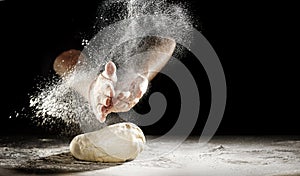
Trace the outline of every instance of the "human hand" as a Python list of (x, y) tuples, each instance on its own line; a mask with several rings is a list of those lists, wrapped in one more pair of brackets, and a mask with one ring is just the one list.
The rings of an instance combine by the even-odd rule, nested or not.
[(107, 115), (112, 112), (126, 112), (128, 111), (137, 104), (146, 91), (148, 86), (148, 82), (147, 78), (143, 76), (138, 74), (134, 77), (132, 82), (127, 82), (131, 85), (127, 86), (121, 86), (124, 87), (129, 87), (126, 89), (117, 86), (117, 82), (118, 82), (116, 73), (117, 69), (113, 62), (109, 61), (105, 66), (105, 70), (101, 73), (91, 85), (90, 87), (89, 98), (92, 109), (97, 118), (101, 123), (105, 122)]

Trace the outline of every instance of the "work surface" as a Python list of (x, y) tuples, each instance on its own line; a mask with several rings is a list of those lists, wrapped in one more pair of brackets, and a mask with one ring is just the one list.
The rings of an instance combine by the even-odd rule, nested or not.
[(251, 175), (255, 176), (264, 175), (286, 175), (293, 176), (300, 175), (300, 136), (262, 136), (258, 137), (248, 136), (216, 136), (208, 143), (204, 145), (198, 142), (199, 138), (195, 137), (189, 138), (182, 143), (175, 138), (160, 140), (154, 136), (146, 136), (147, 141), (147, 145), (144, 151), (135, 160), (122, 163), (109, 164), (79, 161), (73, 158), (70, 153), (68, 147), (70, 140), (59, 138), (38, 136), (2, 136), (0, 139), (0, 175), (37, 175), (41, 174), (46, 175), (92, 175), (99, 175), (103, 176), (110, 175), (141, 175), (145, 176), (162, 175), (172, 175), (176, 176), (183, 175)]

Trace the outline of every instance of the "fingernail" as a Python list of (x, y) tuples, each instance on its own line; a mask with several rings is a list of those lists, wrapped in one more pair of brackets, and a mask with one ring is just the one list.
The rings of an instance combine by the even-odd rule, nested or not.
[(109, 106), (111, 101), (111, 98), (107, 98), (106, 101), (106, 106)]

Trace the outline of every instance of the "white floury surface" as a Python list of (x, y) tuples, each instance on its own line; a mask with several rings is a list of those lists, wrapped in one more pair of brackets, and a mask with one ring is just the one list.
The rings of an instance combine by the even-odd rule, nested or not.
[[(41, 172), (44, 173), (56, 173), (53, 175), (62, 175), (87, 176), (99, 175), (103, 176), (110, 175), (141, 175), (145, 176), (162, 175), (169, 175), (173, 176), (186, 175), (224, 175), (233, 176), (237, 175), (250, 176), (277, 176), (286, 175), (293, 176), (300, 175), (300, 136), (263, 136), (259, 137), (243, 136), (217, 136), (205, 146), (200, 146), (198, 142), (198, 138), (190, 138), (172, 151), (167, 151), (176, 143), (176, 139), (167, 139), (163, 141), (155, 142), (154, 136), (146, 136), (147, 141), (147, 145), (144, 151), (134, 160), (129, 162), (113, 164), (109, 164), (79, 161), (74, 159), (68, 152), (68, 141), (59, 141), (55, 139), (28, 138), (17, 142), (11, 142), (6, 138), (1, 138), (0, 145), (0, 175), (14, 174), (15, 175), (36, 175)], [(156, 157), (157, 153), (162, 151), (167, 153)], [(4, 168), (10, 168), (9, 170)]]

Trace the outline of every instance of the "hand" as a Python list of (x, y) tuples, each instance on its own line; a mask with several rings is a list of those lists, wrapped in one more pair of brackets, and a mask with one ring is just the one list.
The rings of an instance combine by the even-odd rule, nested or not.
[(136, 75), (131, 83), (129, 81), (129, 86), (119, 86), (122, 87), (129, 87), (126, 89), (118, 90), (117, 83), (116, 67), (114, 63), (110, 61), (105, 65), (105, 69), (96, 79), (91, 85), (90, 90), (89, 97), (90, 101), (93, 111), (97, 118), (101, 123), (105, 122), (107, 115), (112, 112), (124, 112), (128, 111), (139, 102), (140, 98), (143, 96), (146, 91), (148, 86), (148, 82), (147, 78), (141, 75), (137, 74)]

